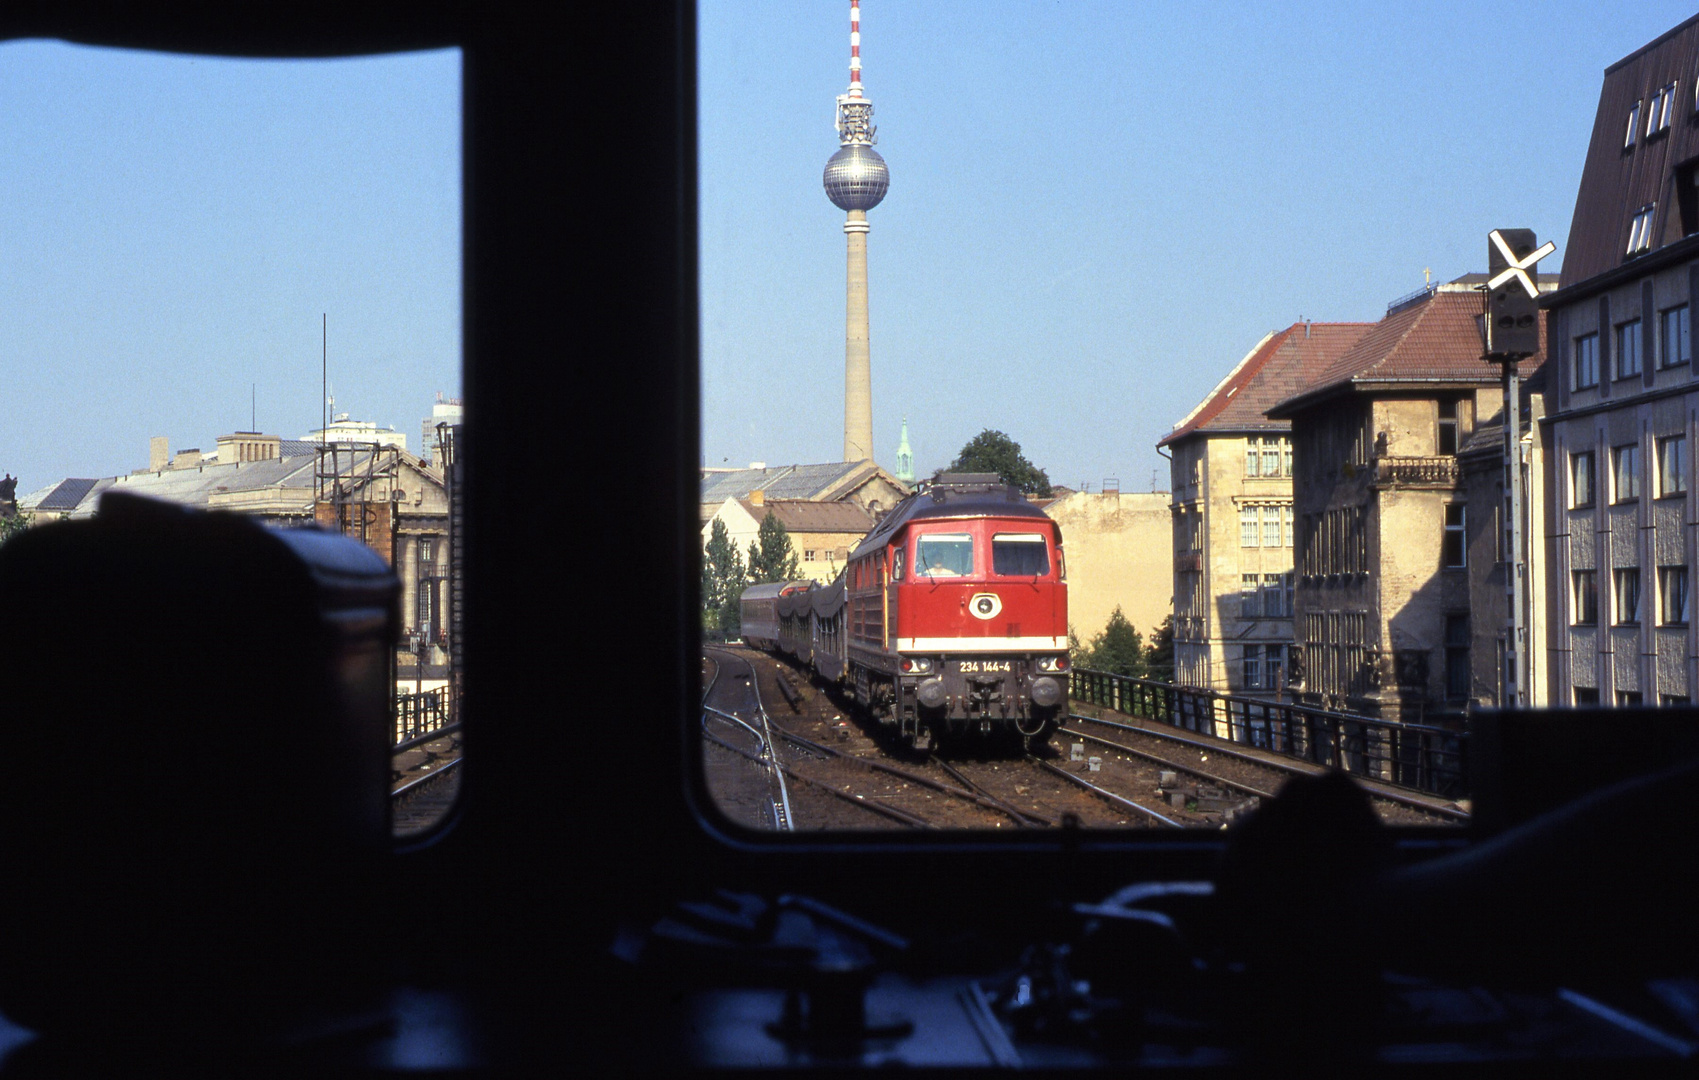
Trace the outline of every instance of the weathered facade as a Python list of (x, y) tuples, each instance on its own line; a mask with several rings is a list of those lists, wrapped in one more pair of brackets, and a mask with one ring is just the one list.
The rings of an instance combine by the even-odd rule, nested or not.
[(1302, 388), (1332, 364), (1369, 329), (1369, 324), (1305, 322), (1267, 335), (1233, 370), (1158, 446), (1171, 451), (1171, 512), (1175, 679), (1180, 684), (1238, 693), (1281, 695), (1291, 686), (1294, 526), (1290, 421), (1267, 417), (1265, 409)]
[(740, 553), (746, 556), (752, 543), (757, 543), (760, 525), (769, 511), (785, 527), (798, 561), (798, 578), (830, 584), (846, 566), (848, 554), (875, 524), (875, 517), (853, 502), (820, 502), (802, 499), (769, 499), (759, 489), (746, 498), (727, 500), (702, 528), (701, 540), (704, 547), (710, 538), (715, 520), (725, 524), (729, 537)]
[[(1292, 421), (1297, 554), (1294, 624), (1301, 652), (1303, 697), (1326, 706), (1398, 720), (1425, 721), (1466, 710), (1472, 697), (1474, 626), (1469, 575), (1471, 514), (1457, 455), (1481, 422), (1499, 411), (1498, 369), (1484, 362), (1478, 322), (1483, 300), (1472, 279), (1428, 288), (1389, 307), (1389, 312), (1308, 388), (1270, 410), (1271, 416)], [(1543, 358), (1539, 355), (1522, 364), (1523, 375), (1533, 374)]]
[(758, 462), (745, 469), (703, 467), (700, 479), (700, 522), (705, 526), (729, 499), (745, 499), (760, 490), (768, 500), (788, 499), (852, 503), (876, 518), (893, 508), (911, 489), (887, 471), (867, 461), (769, 467)]
[(1044, 504), (1044, 512), (1061, 526), (1068, 586), (1068, 622), (1085, 644), (1104, 629), (1116, 606), (1147, 642), (1172, 609), (1170, 495), (1165, 492), (1111, 492), (1073, 492)]
[(1691, 19), (1607, 69), (1563, 262), (1562, 288), (1544, 300), (1555, 363), (1547, 388), (1542, 435), (1549, 449), (1542, 475), (1548, 499), (1542, 525), (1550, 569), (1544, 581), (1549, 689), (1553, 703), (1638, 705), (1690, 703), (1699, 677), (1699, 640), (1690, 609), (1698, 518), (1689, 492), (1699, 443), (1699, 392), (1690, 340), (1690, 313), (1699, 308), (1699, 147), (1694, 80), (1699, 69), (1699, 18)]

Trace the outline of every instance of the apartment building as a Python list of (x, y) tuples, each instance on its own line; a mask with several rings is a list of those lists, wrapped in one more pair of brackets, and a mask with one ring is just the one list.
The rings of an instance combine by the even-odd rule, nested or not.
[(1549, 689), (1553, 703), (1624, 705), (1686, 704), (1694, 697), (1699, 651), (1690, 600), (1698, 520), (1690, 491), (1699, 441), (1699, 392), (1690, 337), (1691, 313), (1699, 304), (1699, 27), (1696, 16), (1606, 69), (1562, 267), (1563, 287), (1543, 300), (1554, 358), (1541, 434), (1549, 450), (1543, 475), (1549, 498), (1542, 529), (1551, 567), (1544, 584), (1548, 615), (1544, 633)]
[(1257, 695), (1285, 695), (1292, 680), (1294, 560), (1293, 455), (1289, 421), (1267, 417), (1264, 410), (1310, 383), (1349, 350), (1372, 324), (1301, 322), (1266, 335), (1216, 387), (1157, 446), (1171, 457), (1175, 679), (1183, 685)]
[[(1484, 362), (1479, 320), (1484, 304), (1475, 274), (1454, 282), (1425, 288), (1399, 301), (1308, 386), (1269, 409), (1268, 416), (1291, 423), (1294, 459), (1293, 502), (1297, 531), (1293, 625), (1300, 654), (1303, 699), (1333, 708), (1405, 721), (1430, 721), (1466, 710), (1472, 698), (1474, 635), (1470, 576), (1471, 528), (1478, 536), (1494, 515), (1470, 504), (1457, 457), (1481, 423), (1499, 413), (1502, 398), (1497, 367)], [(1522, 364), (1523, 375), (1533, 375), (1544, 358), (1539, 354)]]

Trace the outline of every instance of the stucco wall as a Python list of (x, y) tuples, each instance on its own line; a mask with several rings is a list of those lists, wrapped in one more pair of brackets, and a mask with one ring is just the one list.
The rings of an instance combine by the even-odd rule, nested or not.
[(1152, 632), (1172, 610), (1172, 526), (1168, 492), (1100, 494), (1078, 492), (1051, 503), (1045, 510), (1062, 528), (1069, 587), (1069, 620), (1083, 644), (1102, 631), (1117, 604), (1148, 645)]

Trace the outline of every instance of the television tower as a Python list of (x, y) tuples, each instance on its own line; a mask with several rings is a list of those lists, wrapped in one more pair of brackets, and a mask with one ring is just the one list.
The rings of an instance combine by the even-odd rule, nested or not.
[(848, 248), (846, 328), (844, 461), (873, 460), (866, 242), (869, 229), (866, 212), (881, 202), (889, 187), (887, 164), (873, 148), (877, 132), (872, 122), (873, 104), (863, 93), (860, 55), (859, 0), (850, 0), (850, 83), (847, 94), (838, 95), (836, 124), (841, 146), (825, 166), (823, 182), (828, 199), (848, 214), (844, 226)]

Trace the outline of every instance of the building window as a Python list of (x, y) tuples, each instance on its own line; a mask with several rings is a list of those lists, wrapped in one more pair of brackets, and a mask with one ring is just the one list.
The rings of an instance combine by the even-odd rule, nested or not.
[(1686, 436), (1676, 436), (1658, 440), (1659, 462), (1659, 497), (1680, 496), (1686, 493), (1687, 487), (1685, 463), (1686, 459)]
[(1263, 612), (1266, 617), (1275, 618), (1285, 617), (1291, 613), (1283, 605), (1282, 574), (1264, 574), (1262, 578), (1263, 602)]
[(1444, 528), (1442, 548), (1442, 565), (1447, 568), (1462, 568), (1466, 566), (1465, 523), (1466, 507), (1462, 504), (1447, 504), (1444, 509)]
[(1257, 507), (1242, 507), (1240, 513), (1241, 535), (1241, 547), (1257, 547), (1259, 537)]
[(1246, 476), (1251, 477), (1290, 477), (1292, 460), (1291, 444), (1288, 438), (1271, 436), (1262, 438), (1252, 437), (1246, 441)]
[(1253, 437), (1247, 439), (1245, 471), (1247, 477), (1255, 477), (1260, 475), (1260, 453), (1259, 440)]
[(1614, 378), (1621, 379), (1639, 376), (1642, 372), (1640, 350), (1640, 320), (1632, 320), (1616, 326), (1614, 339), (1616, 372)]
[(1260, 689), (1262, 685), (1262, 651), (1261, 646), (1253, 645), (1247, 645), (1243, 648), (1242, 671), (1242, 684), (1244, 689)]
[(1668, 309), (1661, 313), (1660, 344), (1660, 363), (1666, 368), (1690, 363), (1691, 358), (1689, 308), (1686, 304)]
[(1644, 206), (1638, 211), (1633, 220), (1626, 254), (1631, 255), (1648, 250), (1651, 244), (1651, 227), (1655, 209), (1655, 203)]
[(1290, 438), (1281, 438), (1280, 443), (1282, 475), (1288, 477), (1292, 476), (1293, 455), (1292, 444)]
[(1277, 506), (1262, 507), (1262, 546), (1278, 548), (1282, 546), (1281, 519)]
[(1671, 83), (1657, 91), (1653, 96), (1647, 115), (1646, 134), (1648, 138), (1669, 128), (1676, 92), (1676, 83)]
[(1667, 626), (1686, 626), (1689, 621), (1688, 569), (1684, 566), (1660, 567), (1659, 574), (1660, 602), (1661, 606), (1660, 623)]
[(1280, 461), (1280, 440), (1265, 437), (1262, 441), (1261, 458), (1261, 468), (1263, 476), (1281, 476)]
[(1451, 700), (1468, 699), (1471, 681), (1470, 660), (1469, 618), (1467, 614), (1445, 615), (1445, 661), (1447, 698)]
[(1615, 624), (1625, 626), (1640, 625), (1640, 574), (1638, 568), (1623, 568), (1614, 571), (1615, 596)]
[(1279, 510), (1283, 541), (1283, 546), (1290, 548), (1294, 546), (1294, 512), (1291, 506), (1281, 506)]
[(1458, 427), (1457, 423), (1458, 403), (1455, 399), (1438, 401), (1437, 454), (1442, 455), (1456, 455), (1458, 448)]
[(1241, 618), (1247, 619), (1261, 617), (1261, 606), (1259, 598), (1259, 577), (1255, 574), (1243, 574), (1241, 580)]
[(1638, 130), (1642, 102), (1637, 99), (1630, 111), (1627, 122), (1624, 149), (1632, 147), (1635, 143)]
[(1643, 703), (1643, 697), (1640, 691), (1616, 691), (1616, 704), (1620, 707), (1638, 707)]
[(1684, 707), (1690, 705), (1691, 701), (1689, 697), (1684, 695), (1660, 695), (1660, 705), (1663, 707)]
[(1589, 688), (1576, 686), (1572, 688), (1574, 706), (1597, 706), (1599, 702), (1599, 691), (1595, 688)]
[(1579, 626), (1591, 626), (1597, 624), (1597, 570), (1577, 570), (1572, 572), (1573, 584), (1573, 624)]
[(1599, 380), (1598, 355), (1598, 335), (1594, 333), (1575, 338), (1574, 390), (1596, 387)]
[(1638, 446), (1632, 444), (1613, 448), (1613, 477), (1614, 483), (1613, 502), (1618, 503), (1634, 501), (1639, 498), (1640, 490), (1638, 464)]
[(1579, 508), (1594, 506), (1595, 501), (1595, 486), (1594, 453), (1590, 451), (1571, 454), (1571, 485), (1572, 507)]

